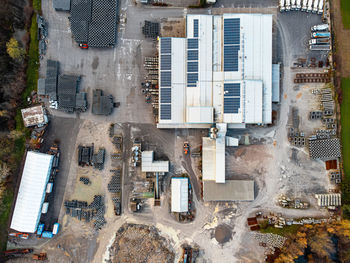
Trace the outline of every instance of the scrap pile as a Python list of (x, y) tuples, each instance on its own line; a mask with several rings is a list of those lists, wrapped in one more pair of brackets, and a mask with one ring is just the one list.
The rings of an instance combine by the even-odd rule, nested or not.
[(159, 36), (160, 30), (160, 24), (156, 22), (151, 22), (146, 20), (144, 26), (142, 28), (142, 32), (145, 36), (147, 38), (151, 38), (155, 39)]
[(291, 199), (288, 197), (284, 195), (281, 195), (278, 201), (280, 206), (287, 208), (302, 209), (306, 209), (309, 207), (309, 203), (305, 202), (303, 202), (299, 199)]
[(92, 162), (93, 167), (96, 169), (103, 170), (104, 166), (105, 154), (105, 150), (104, 148), (100, 148), (97, 153), (93, 155)]
[(44, 19), (44, 18), (39, 15), (37, 15), (38, 34), (39, 46), (39, 52), (41, 59), (42, 57), (42, 56), (46, 54), (46, 50), (47, 48), (46, 43), (46, 39), (48, 35), (48, 24)]
[(115, 214), (117, 215), (121, 215), (121, 170), (119, 169), (117, 170), (110, 170), (113, 174), (110, 181), (108, 185), (108, 190), (111, 194), (112, 192), (112, 199), (115, 209)]
[(253, 234), (255, 238), (259, 243), (260, 246), (268, 248), (267, 249), (267, 254), (273, 254), (275, 250), (275, 248), (282, 248), (287, 238), (276, 234), (268, 233), (265, 234), (257, 232), (253, 232), (255, 233)]
[(294, 80), (294, 83), (325, 83), (330, 82), (330, 79), (328, 73), (297, 73)]
[(74, 200), (70, 201), (66, 201), (65, 200), (64, 205), (66, 209), (66, 214), (68, 214), (72, 217), (76, 217), (79, 220), (84, 220), (85, 222), (89, 222), (93, 220), (94, 220), (94, 226), (96, 230), (101, 229), (102, 227), (106, 222), (104, 217), (105, 209), (104, 200), (103, 196), (99, 195), (95, 195), (93, 201), (89, 206), (87, 202), (83, 201)]
[(153, 112), (156, 117), (158, 114), (158, 96), (159, 92), (158, 85), (158, 73), (159, 75), (158, 68), (159, 68), (158, 57), (145, 57), (144, 68), (147, 72), (147, 74), (145, 77), (145, 82), (141, 83), (142, 91), (142, 92), (145, 96), (145, 99), (146, 103), (151, 103), (153, 108)]

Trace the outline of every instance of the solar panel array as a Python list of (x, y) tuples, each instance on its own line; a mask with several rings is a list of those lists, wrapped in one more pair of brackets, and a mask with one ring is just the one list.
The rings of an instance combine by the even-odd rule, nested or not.
[(171, 38), (161, 38), (160, 43), (160, 49), (161, 53), (160, 58), (160, 120), (171, 120), (171, 47)]
[(198, 19), (194, 19), (193, 23), (194, 27), (194, 32), (193, 33), (194, 37), (198, 37), (198, 30), (199, 32), (198, 27)]
[(241, 96), (240, 87), (240, 83), (225, 83), (224, 86), (224, 113), (230, 114), (237, 113), (239, 112), (240, 104), (240, 94)]
[[(187, 67), (187, 87), (195, 87), (197, 86), (198, 76), (198, 38), (191, 38), (192, 39), (187, 39)], [(198, 30), (198, 21), (196, 18), (194, 21), (194, 29), (196, 29), (195, 25), (195, 21), (197, 21), (197, 32)], [(198, 37), (198, 31), (197, 33), (197, 37)]]
[(240, 49), (240, 18), (231, 18), (229, 19), (224, 19), (224, 71), (238, 71), (238, 53)]

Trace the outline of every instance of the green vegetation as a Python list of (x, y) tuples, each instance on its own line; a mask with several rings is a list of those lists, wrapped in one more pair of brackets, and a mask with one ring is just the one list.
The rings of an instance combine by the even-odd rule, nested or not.
[[(350, 78), (342, 78), (342, 93), (341, 116), (341, 120), (342, 142), (343, 166), (345, 175), (342, 184), (342, 194), (343, 194), (342, 198), (343, 208), (347, 208), (350, 204), (350, 116)], [(349, 209), (344, 209), (348, 212), (343, 214), (346, 219), (350, 219), (350, 214)]]
[(260, 232), (264, 233), (268, 233), (277, 234), (282, 236), (286, 236), (289, 234), (295, 234), (298, 230), (300, 227), (300, 225), (297, 225), (285, 226), (282, 228), (276, 228), (273, 226), (267, 226), (267, 223), (264, 223), (260, 224), (260, 228), (261, 226)]
[(345, 28), (350, 28), (350, 1), (348, 0), (341, 0), (341, 9), (342, 19), (344, 27)]
[(38, 31), (36, 19), (36, 15), (35, 14), (32, 16), (32, 20), (30, 30), (30, 43), (28, 53), (27, 79), (27, 86), (25, 90), (22, 95), (22, 98), (25, 104), (26, 98), (30, 95), (32, 91), (36, 90), (37, 86), (37, 83), (39, 75), (39, 50), (37, 37)]
[(34, 10), (38, 12), (39, 13), (41, 13), (41, 0), (33, 0), (33, 6)]
[(7, 235), (5, 232), (7, 231), (7, 226), (11, 209), (12, 204), (14, 195), (13, 191), (11, 189), (7, 189), (4, 193), (3, 197), (1, 199), (0, 204), (0, 248), (2, 252), (6, 249)]

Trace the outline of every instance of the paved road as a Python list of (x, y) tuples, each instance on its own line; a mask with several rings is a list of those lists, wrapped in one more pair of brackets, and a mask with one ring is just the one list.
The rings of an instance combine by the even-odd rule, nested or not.
[(192, 185), (197, 198), (197, 200), (201, 200), (201, 193), (200, 189), (201, 189), (198, 178), (197, 177), (192, 168), (191, 158), (190, 153), (186, 155), (184, 153), (183, 155), (184, 161), (182, 161), (182, 165), (190, 176), (191, 184)]

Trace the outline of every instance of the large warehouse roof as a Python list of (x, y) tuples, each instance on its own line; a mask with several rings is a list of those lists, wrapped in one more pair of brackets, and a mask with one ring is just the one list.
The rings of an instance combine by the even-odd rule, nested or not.
[(226, 180), (225, 184), (219, 184), (213, 181), (203, 181), (203, 197), (204, 201), (254, 201), (254, 180)]
[(272, 15), (252, 14), (225, 14), (223, 15), (187, 15), (186, 38), (160, 38), (159, 46), (160, 76), (160, 86), (159, 128), (178, 128), (182, 127), (197, 128), (199, 124), (208, 125), (215, 123), (260, 123), (269, 124), (272, 120)]
[(35, 232), (40, 219), (42, 206), (45, 196), (46, 186), (49, 179), (53, 159), (52, 155), (29, 151), (27, 154), (23, 172), (12, 219), (10, 228), (20, 232), (31, 233)]
[(171, 211), (174, 212), (187, 212), (188, 210), (188, 178), (172, 178), (171, 183)]

